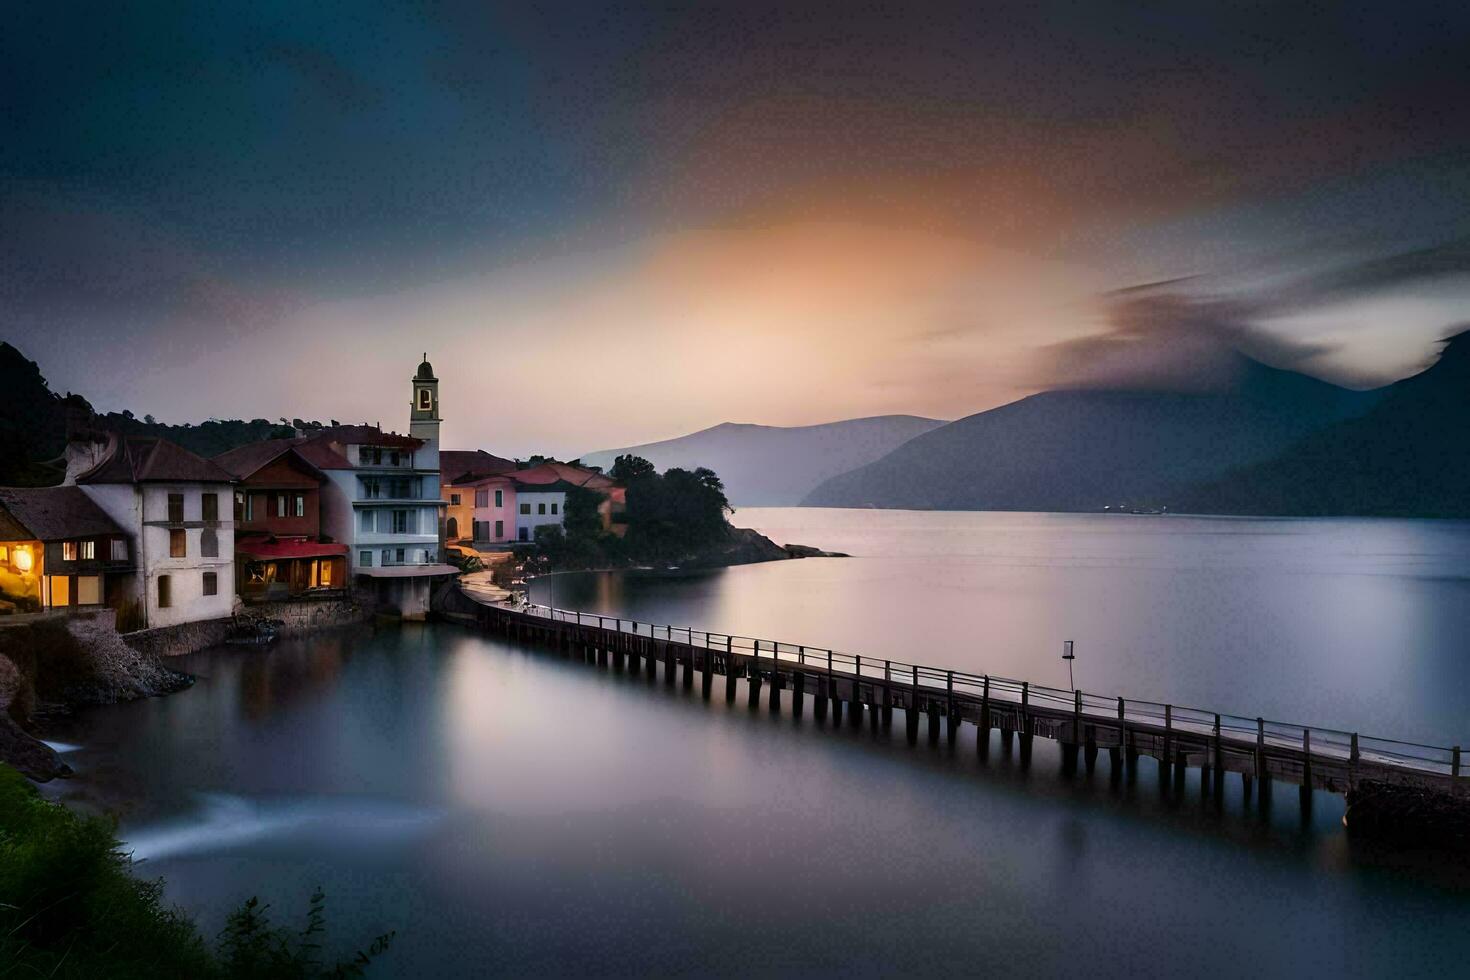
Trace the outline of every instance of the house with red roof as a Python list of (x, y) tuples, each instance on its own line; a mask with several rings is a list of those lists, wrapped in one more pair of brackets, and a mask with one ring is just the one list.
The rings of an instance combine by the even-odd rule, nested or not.
[(78, 487), (135, 546), (135, 573), (119, 584), (119, 591), (109, 602), (119, 607), (119, 629), (158, 627), (228, 617), (234, 609), (234, 532), (230, 509), (235, 478), (223, 468), (165, 439), (93, 432), (75, 435), (67, 447), (65, 487)]
[(275, 439), (243, 446), (214, 457), (214, 461), (236, 478), (233, 506), (237, 592), (246, 602), (338, 594), (347, 588), (348, 545), (322, 537), (322, 497), (330, 479), (308, 457), (328, 462), (329, 457), (298, 439)]
[(604, 529), (620, 534), (623, 526), (614, 519), (625, 503), (625, 489), (604, 474), (568, 463), (547, 461), (531, 466), (523, 466), (483, 473), (472, 472), (453, 480), (446, 480), (442, 489), (454, 526), (446, 531), (446, 539), (490, 547), (533, 542), (538, 526), (563, 525), (567, 493), (579, 487), (594, 491), (603, 498), (599, 507)]

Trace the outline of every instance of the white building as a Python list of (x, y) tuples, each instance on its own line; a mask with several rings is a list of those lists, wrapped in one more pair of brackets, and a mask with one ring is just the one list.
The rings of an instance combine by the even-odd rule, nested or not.
[(442, 516), (445, 503), (440, 494), (438, 381), (426, 359), (414, 374), (409, 436), (383, 431), (376, 426), (337, 426), (309, 436), (297, 450), (330, 478), (322, 497), (322, 531), (335, 541), (349, 545), (349, 571), (359, 587), (372, 587), (381, 603), (409, 618), (420, 618), (427, 610), (431, 582), (434, 577), (455, 574), (458, 570), (443, 562)]
[(132, 603), (132, 610), (120, 610), (120, 620), (151, 628), (231, 616), (235, 591), (232, 492), (233, 478), (222, 468), (166, 440), (153, 437), (124, 437), (113, 434), (79, 438), (68, 445), (66, 485), (78, 485), (136, 544), (136, 573), (124, 604)]

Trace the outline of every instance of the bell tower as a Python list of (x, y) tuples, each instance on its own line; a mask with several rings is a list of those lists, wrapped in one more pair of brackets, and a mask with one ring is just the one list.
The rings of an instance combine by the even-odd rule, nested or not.
[(437, 470), (439, 466), (439, 439), (440, 417), (438, 383), (426, 353), (412, 380), (412, 395), (409, 434), (413, 437), (424, 441), (424, 446), (415, 452), (415, 468)]

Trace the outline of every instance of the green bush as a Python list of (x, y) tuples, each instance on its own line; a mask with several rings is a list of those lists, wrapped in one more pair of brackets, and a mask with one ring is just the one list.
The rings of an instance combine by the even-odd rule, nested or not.
[(162, 880), (144, 881), (130, 875), (131, 860), (120, 851), (112, 821), (78, 814), (42, 798), (22, 775), (0, 764), (0, 978), (29, 976), (91, 978), (292, 978), (361, 976), (372, 957), (386, 950), (393, 934), (379, 937), (367, 953), (359, 952), (351, 961), (329, 965), (319, 962), (320, 938), (324, 928), (323, 897), (319, 890), (312, 898), (305, 929), (298, 933), (270, 926), (266, 907), (253, 897), (231, 915), (216, 950), (210, 950), (187, 914), (162, 902)]

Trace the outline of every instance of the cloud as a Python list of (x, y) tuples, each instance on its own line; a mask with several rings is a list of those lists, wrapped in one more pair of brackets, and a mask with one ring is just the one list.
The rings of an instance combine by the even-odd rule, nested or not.
[(1118, 289), (1105, 296), (1105, 331), (1045, 346), (1051, 384), (1064, 387), (1113, 388), (1195, 391), (1223, 390), (1240, 381), (1249, 364), (1247, 358), (1283, 369), (1312, 373), (1322, 359), (1338, 351), (1338, 345), (1302, 340), (1263, 329), (1252, 322), (1256, 310), (1244, 302), (1217, 297), (1188, 295), (1172, 289), (1184, 279)]

